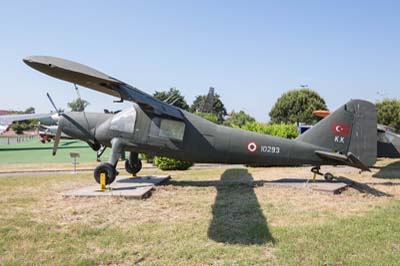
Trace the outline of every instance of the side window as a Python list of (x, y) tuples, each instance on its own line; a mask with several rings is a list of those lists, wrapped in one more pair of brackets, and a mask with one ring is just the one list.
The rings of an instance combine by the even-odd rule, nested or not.
[(150, 129), (150, 135), (155, 136), (169, 138), (177, 140), (183, 140), (185, 128), (185, 123), (178, 121), (156, 117), (152, 119), (152, 123)]
[(161, 119), (160, 130), (159, 136), (171, 138), (179, 140), (183, 140), (184, 133), (185, 127), (185, 123), (178, 121), (166, 119)]

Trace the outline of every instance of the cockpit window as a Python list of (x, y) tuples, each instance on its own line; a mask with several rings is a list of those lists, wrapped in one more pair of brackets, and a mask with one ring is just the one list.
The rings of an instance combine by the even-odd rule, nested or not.
[(133, 133), (134, 131), (135, 124), (136, 120), (136, 110), (132, 107), (127, 109), (126, 109), (119, 113), (115, 115), (115, 116), (111, 121), (110, 129), (112, 130), (121, 131), (119, 132)]

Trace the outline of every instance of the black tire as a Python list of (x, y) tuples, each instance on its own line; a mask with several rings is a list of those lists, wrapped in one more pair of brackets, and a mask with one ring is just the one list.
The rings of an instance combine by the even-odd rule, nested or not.
[(333, 174), (329, 173), (325, 173), (324, 176), (325, 180), (330, 182), (333, 181), (334, 177)]
[(108, 163), (102, 163), (96, 167), (94, 171), (94, 178), (96, 181), (96, 182), (100, 184), (100, 175), (101, 173), (105, 173), (106, 175), (106, 185), (108, 185), (112, 183), (115, 179), (117, 174), (116, 170), (114, 166)]
[(125, 168), (127, 172), (131, 174), (135, 174), (139, 172), (142, 168), (142, 164), (140, 159), (137, 159), (133, 165), (129, 160), (126, 160), (125, 163)]

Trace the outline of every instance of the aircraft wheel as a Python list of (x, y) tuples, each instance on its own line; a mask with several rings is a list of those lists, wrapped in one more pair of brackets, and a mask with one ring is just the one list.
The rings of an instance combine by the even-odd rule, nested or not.
[(334, 176), (332, 175), (334, 174), (329, 173), (325, 173), (324, 176), (325, 180), (330, 182), (333, 181)]
[(101, 173), (105, 173), (106, 175), (106, 185), (108, 185), (115, 181), (115, 177), (116, 179), (117, 172), (114, 166), (108, 163), (102, 163), (96, 167), (94, 171), (94, 177), (96, 181), (96, 182), (100, 184), (100, 177)]
[(131, 174), (135, 174), (139, 172), (140, 171), (142, 167), (142, 163), (140, 159), (137, 159), (133, 164), (128, 160), (125, 161), (125, 168), (127, 172)]

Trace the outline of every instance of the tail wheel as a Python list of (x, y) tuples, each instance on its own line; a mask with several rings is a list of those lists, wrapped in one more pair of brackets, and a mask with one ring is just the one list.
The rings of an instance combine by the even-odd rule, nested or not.
[(333, 174), (329, 173), (325, 173), (324, 176), (325, 180), (330, 182), (333, 181), (334, 177)]
[(96, 181), (96, 182), (100, 184), (101, 173), (102, 174), (103, 172), (106, 176), (106, 185), (112, 184), (111, 183), (115, 180), (117, 173), (117, 172), (114, 166), (108, 163), (102, 163), (96, 167), (94, 171), (94, 178)]
[(131, 174), (135, 174), (139, 172), (140, 171), (142, 167), (142, 163), (140, 159), (138, 159), (132, 163), (128, 160), (125, 161), (125, 168), (127, 172)]

